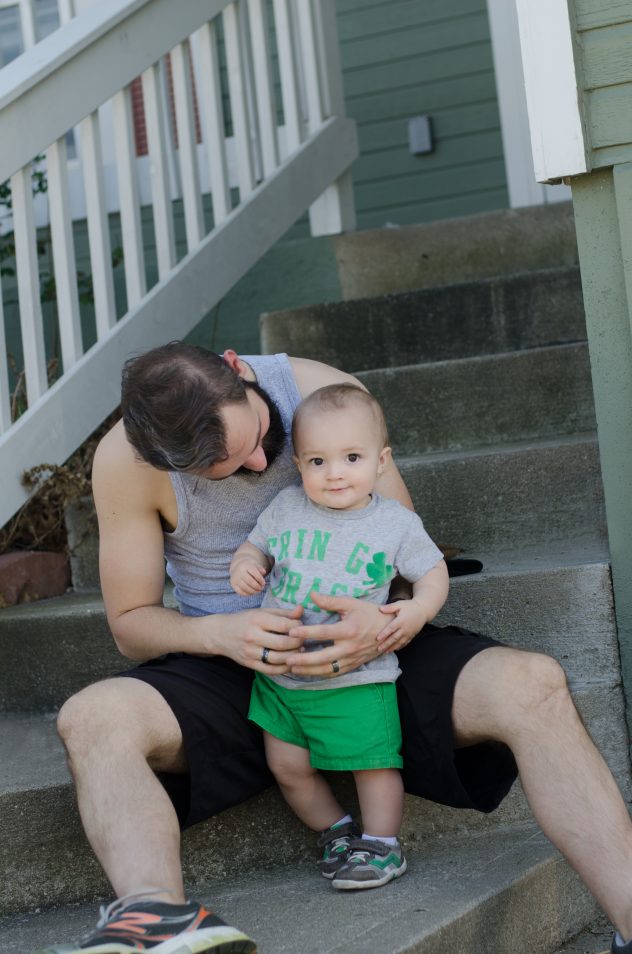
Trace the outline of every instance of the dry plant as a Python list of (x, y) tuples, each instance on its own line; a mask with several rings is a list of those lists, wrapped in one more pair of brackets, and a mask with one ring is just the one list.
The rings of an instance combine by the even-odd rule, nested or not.
[(67, 542), (65, 523), (65, 511), (68, 504), (75, 499), (91, 494), (91, 474), (93, 458), (98, 442), (120, 417), (118, 409), (87, 439), (65, 464), (61, 465), (43, 463), (25, 472), (22, 481), (29, 494), (29, 498), (15, 515), (0, 531), (0, 554), (14, 549), (29, 550), (46, 550), (52, 552), (66, 552)]

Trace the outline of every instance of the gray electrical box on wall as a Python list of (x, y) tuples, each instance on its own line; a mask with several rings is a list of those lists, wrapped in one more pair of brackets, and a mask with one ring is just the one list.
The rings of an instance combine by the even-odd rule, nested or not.
[(409, 151), (413, 155), (417, 155), (429, 153), (433, 151), (433, 143), (431, 119), (426, 115), (411, 118), (408, 122)]

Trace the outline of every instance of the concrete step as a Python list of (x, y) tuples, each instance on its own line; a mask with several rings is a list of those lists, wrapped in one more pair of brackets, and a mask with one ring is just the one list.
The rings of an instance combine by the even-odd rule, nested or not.
[(350, 372), (453, 359), (586, 340), (583, 302), (578, 269), (571, 267), (496, 277), (464, 283), (464, 275), (453, 280), (460, 283), (427, 289), (269, 313), (261, 317), (262, 350), (268, 353), (281, 352), (322, 361)]
[(598, 915), (580, 934), (562, 946), (555, 954), (610, 954), (613, 929), (604, 915)]
[(597, 442), (593, 436), (580, 436), (548, 442), (524, 443), (461, 452), (429, 454), (421, 458), (404, 458), (398, 461), (402, 475), (430, 535), (438, 544), (457, 546), (467, 551), (504, 552), (529, 547), (555, 548), (564, 542), (568, 546), (606, 546), (606, 529)]
[(361, 372), (358, 376), (380, 402), (386, 414), (391, 442), (396, 455), (412, 455), (444, 450), (456, 450), (508, 442), (545, 439), (595, 430), (596, 426), (588, 349), (586, 344), (581, 343), (441, 362)]
[[(439, 622), (451, 622), (493, 635), (519, 647), (551, 652), (564, 666), (582, 717), (611, 767), (628, 803), (632, 796), (609, 571), (605, 562), (579, 562), (570, 567), (534, 560), (519, 571), (510, 557), (505, 567), (495, 566), (482, 555), (488, 568), (480, 575), (453, 579), (449, 602)], [(0, 763), (3, 767), (0, 800), (4, 836), (0, 848), (0, 875), (5, 886), (0, 914), (95, 897), (108, 890), (82, 833), (62, 749), (55, 733), (53, 715), (6, 715), (0, 723)], [(274, 789), (185, 833), (184, 862), (189, 881), (223, 881), (236, 864), (242, 870), (269, 869), (282, 858), (288, 863), (299, 863), (313, 853), (313, 838), (289, 811)], [(529, 811), (518, 784), (497, 812), (490, 816), (442, 808), (417, 798), (407, 797), (402, 835), (412, 848), (433, 832), (492, 830), (529, 819)], [(343, 802), (355, 808), (355, 798), (347, 776), (335, 776), (335, 785)]]
[[(240, 868), (221, 882), (190, 884), (189, 894), (210, 902), (227, 921), (238, 925), (257, 940), (259, 954), (433, 954), (484, 954), (548, 954), (597, 916), (595, 904), (547, 840), (530, 825), (520, 825), (481, 835), (428, 835), (416, 848), (408, 849), (409, 868), (404, 877), (378, 891), (348, 893), (336, 892), (315, 871), (311, 861), (285, 861), (277, 870), (266, 873)], [(28, 954), (45, 945), (73, 939), (94, 928), (96, 912), (93, 905), (81, 905), (0, 920), (0, 954)]]
[[(581, 674), (595, 667), (599, 679), (605, 674), (601, 667), (606, 667), (609, 679), (619, 675), (609, 571), (605, 547), (578, 548), (566, 543), (556, 549), (533, 546), (489, 554), (481, 548), (468, 554), (482, 559), (486, 570), (481, 575), (452, 579), (449, 601), (441, 618), (512, 643), (553, 653), (561, 661), (566, 655), (570, 666), (577, 662)], [(0, 632), (5, 655), (13, 663), (11, 667), (0, 667), (0, 697), (4, 713), (39, 713), (56, 711), (70, 695), (89, 684), (129, 667), (131, 663), (117, 652), (106, 623), (102, 600), (99, 594), (68, 594), (58, 599), (6, 609), (0, 614)], [(572, 653), (562, 641), (574, 634)]]
[(343, 295), (346, 299), (373, 296), (530, 270), (577, 264), (578, 257), (572, 206), (570, 202), (538, 207), (499, 211), (403, 228), (386, 228), (348, 233), (333, 237)]

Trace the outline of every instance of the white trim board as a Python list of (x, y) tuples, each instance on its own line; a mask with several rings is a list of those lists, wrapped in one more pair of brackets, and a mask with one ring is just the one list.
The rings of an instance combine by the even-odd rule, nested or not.
[(517, 12), (514, 0), (487, 0), (504, 154), (510, 206), (514, 208), (571, 200), (571, 192), (569, 187), (562, 185), (548, 185), (537, 182), (533, 160)]
[(573, 30), (567, 0), (515, 0), (518, 18), (535, 175), (538, 182), (547, 182), (561, 178), (589, 172), (584, 130), (581, 115), (573, 48)]

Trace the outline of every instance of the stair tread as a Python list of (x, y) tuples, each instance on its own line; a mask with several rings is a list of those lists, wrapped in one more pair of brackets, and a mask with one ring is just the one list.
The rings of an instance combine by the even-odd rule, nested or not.
[[(530, 893), (543, 878), (561, 878), (569, 883), (566, 890), (580, 906), (592, 907), (591, 901), (581, 900), (583, 892), (546, 838), (532, 824), (522, 824), (479, 835), (429, 835), (418, 850), (409, 851), (409, 869), (405, 876), (382, 890), (349, 894), (335, 892), (325, 880), (319, 877), (311, 863), (261, 874), (256, 872), (190, 891), (191, 896), (212, 900), (221, 916), (257, 939), (259, 954), (361, 954), (389, 950), (392, 954), (425, 951), (424, 942), (449, 928), (463, 939), (466, 931), (473, 951), (488, 949), (496, 929), (503, 934), (507, 925), (476, 919), (485, 907), (491, 907), (513, 886)], [(94, 905), (75, 905), (38, 914), (13, 916), (0, 921), (0, 954), (32, 951), (42, 945), (69, 940), (94, 927), (96, 911)], [(479, 934), (479, 944), (472, 938)], [(454, 949), (465, 949), (457, 943)]]
[(2, 770), (0, 777), (0, 795), (41, 789), (70, 783), (70, 779), (63, 748), (56, 731), (54, 713), (38, 714), (3, 714), (0, 718), (0, 763)]
[(400, 467), (423, 466), (445, 461), (452, 462), (463, 460), (503, 456), (507, 457), (519, 454), (553, 450), (558, 447), (595, 447), (597, 443), (597, 436), (595, 432), (589, 431), (576, 434), (564, 435), (536, 440), (532, 439), (498, 443), (470, 448), (429, 452), (418, 455), (397, 456), (397, 462)]

